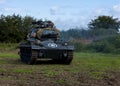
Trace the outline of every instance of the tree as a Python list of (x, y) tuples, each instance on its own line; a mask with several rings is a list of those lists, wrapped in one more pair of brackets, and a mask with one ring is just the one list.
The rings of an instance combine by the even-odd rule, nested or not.
[(91, 21), (88, 25), (89, 28), (92, 29), (114, 29), (112, 30), (118, 31), (118, 30), (120, 26), (120, 20), (119, 22), (118, 18), (114, 18), (111, 16), (97, 16), (99, 17), (93, 20), (91, 20)]
[(37, 20), (35, 19), (34, 18), (29, 16), (25, 16), (22, 20), (22, 29), (24, 37), (25, 40), (27, 36), (26, 36), (32, 27), (32, 22)]
[(30, 30), (32, 23), (31, 22), (35, 20), (33, 17), (27, 16), (23, 17), (23, 18), (19, 15), (18, 15), (12, 14), (14, 15), (10, 15), (4, 16), (5, 15), (0, 15), (0, 42), (17, 42), (17, 43), (24, 40), (26, 36)]

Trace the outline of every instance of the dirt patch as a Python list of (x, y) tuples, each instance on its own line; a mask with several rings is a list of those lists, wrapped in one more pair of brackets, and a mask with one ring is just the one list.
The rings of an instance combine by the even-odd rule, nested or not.
[(49, 77), (44, 75), (45, 74), (39, 73), (33, 73), (29, 74), (21, 73), (0, 73), (0, 86), (49, 86), (47, 85), (52, 86), (120, 86), (120, 72), (114, 72), (108, 73), (102, 78), (104, 79), (97, 79), (91, 78), (87, 75), (89, 74), (83, 73), (78, 73), (76, 74), (64, 72), (58, 75)]
[[(74, 62), (70, 65), (67, 65), (57, 64), (51, 61), (39, 61), (34, 65), (28, 65), (21, 62), (19, 58), (11, 57), (1, 57), (0, 60), (0, 86), (120, 86), (120, 72), (118, 71), (114, 72), (116, 71), (111, 72), (109, 71), (106, 72), (101, 70), (90, 69), (90, 65), (87, 70), (82, 71), (78, 69), (82, 68), (82, 63), (80, 59), (79, 61), (75, 60), (78, 62), (73, 61)], [(95, 76), (91, 77), (90, 73), (97, 73), (92, 75), (94, 75)], [(79, 62), (80, 61), (80, 64)], [(84, 64), (83, 65), (84, 67)], [(105, 73), (102, 73), (103, 72)]]

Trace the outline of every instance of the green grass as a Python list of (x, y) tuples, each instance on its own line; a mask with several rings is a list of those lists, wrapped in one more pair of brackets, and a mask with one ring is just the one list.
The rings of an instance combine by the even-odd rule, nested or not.
[[(19, 62), (21, 61), (16, 61), (20, 58), (19, 57), (17, 54), (9, 53), (5, 54), (7, 53), (0, 53), (0, 67), (1, 65), (0, 70), (0, 72), (8, 72), (10, 71), (8, 70), (12, 70), (10, 72), (18, 73), (25, 73), (29, 74), (36, 73), (41, 73), (46, 76), (49, 77), (51, 77), (62, 74), (62, 73), (75, 74), (83, 72), (86, 72), (90, 77), (100, 79), (104, 76), (103, 75), (110, 71), (119, 71), (120, 69), (120, 55), (111, 54), (95, 53), (85, 53), (75, 52), (74, 54), (74, 58), (71, 64), (71, 65), (54, 64), (48, 64), (50, 65), (44, 64), (33, 65), (29, 65)], [(64, 82), (65, 81), (61, 80), (57, 82), (64, 83)]]
[(16, 73), (24, 73), (28, 74), (29, 73), (33, 73), (33, 71), (32, 70), (24, 69), (20, 69), (16, 68), (16, 69), (11, 70)]
[(76, 59), (74, 59), (74, 63), (77, 65), (76, 63), (78, 63), (78, 64), (82, 69), (82, 65), (84, 67), (83, 70), (85, 69), (86, 70), (94, 70), (99, 71), (103, 70), (102, 71), (109, 70), (113, 71), (111, 70), (119, 70), (120, 68), (120, 55), (105, 54), (99, 53), (75, 53), (75, 55)]
[(10, 52), (12, 51), (12, 52), (16, 50), (19, 44), (17, 43), (0, 43), (0, 53), (4, 53), (7, 52), (5, 53)]
[[(77, 72), (82, 71), (80, 72), (87, 71), (90, 76), (94, 78), (98, 78), (98, 79), (103, 77), (104, 74), (106, 74), (106, 72), (117, 71), (119, 71), (120, 69), (120, 55), (111, 54), (95, 53), (75, 53), (75, 57), (73, 62), (74, 64), (74, 68), (73, 66), (74, 70), (72, 72), (76, 71)], [(78, 67), (75, 67), (76, 66)]]
[(8, 53), (0, 53), (0, 59), (1, 57), (4, 58), (18, 58), (18, 54)]
[(0, 48), (4, 48), (8, 49), (12, 48), (10, 49), (14, 48), (13, 49), (18, 46), (18, 43), (0, 43)]
[(51, 70), (46, 70), (45, 72), (44, 70), (44, 75), (50, 77), (51, 77), (61, 74), (59, 72)]
[(55, 81), (60, 84), (65, 84), (67, 82), (63, 79), (59, 79)]
[(8, 71), (4, 68), (0, 68), (0, 72), (6, 72)]

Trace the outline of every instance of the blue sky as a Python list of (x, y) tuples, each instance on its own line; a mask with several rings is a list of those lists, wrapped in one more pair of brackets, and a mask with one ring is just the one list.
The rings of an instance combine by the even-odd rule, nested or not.
[(58, 28), (62, 30), (66, 30), (70, 28), (76, 27), (87, 27), (87, 25), (90, 21), (90, 20), (95, 18), (100, 15), (107, 15), (115, 17), (120, 19), (120, 0), (0, 0), (0, 14), (8, 15), (17, 14), (21, 14), (19, 15), (24, 16), (28, 15), (31, 16), (35, 18), (42, 19), (40, 18), (52, 20)]

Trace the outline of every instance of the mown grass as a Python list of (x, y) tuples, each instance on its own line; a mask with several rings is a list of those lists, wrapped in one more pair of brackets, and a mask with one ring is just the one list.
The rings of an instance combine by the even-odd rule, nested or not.
[(18, 58), (20, 56), (18, 54), (8, 53), (0, 53), (0, 59), (2, 57), (3, 58), (7, 58), (5, 57), (10, 58)]
[(75, 53), (75, 58), (77, 59), (74, 59), (74, 62), (77, 67), (78, 65), (80, 69), (77, 70), (77, 69), (74, 70), (75, 72), (82, 71), (80, 72), (87, 71), (90, 76), (94, 78), (99, 78), (97, 79), (104, 77), (102, 76), (108, 72), (117, 71), (119, 71), (120, 69), (120, 55), (111, 54), (95, 53)]
[[(74, 58), (71, 64), (72, 65), (55, 64), (41, 64), (29, 65), (22, 63), (21, 62), (18, 55), (13, 53), (0, 53), (0, 67), (1, 65), (0, 70), (0, 72), (5, 72), (22, 73), (30, 74), (35, 73), (40, 73), (44, 75), (45, 76), (50, 77), (59, 75), (65, 72), (70, 73), (75, 74), (83, 72), (86, 72), (90, 77), (94, 78), (101, 79), (106, 72), (111, 71), (119, 71), (120, 69), (120, 55), (111, 54), (95, 53), (89, 53), (75, 52), (74, 54)], [(61, 81), (57, 81), (61, 83), (65, 81), (61, 80), (63, 81), (59, 80)]]
[(83, 65), (83, 70), (92, 70), (101, 71), (112, 70), (110, 71), (115, 70), (119, 70), (120, 68), (120, 55), (107, 54), (99, 53), (76, 53), (76, 59), (74, 59), (74, 63), (78, 63), (78, 65), (82, 68)]
[(0, 43), (0, 53), (11, 52), (15, 51), (17, 48), (19, 44), (17, 43)]
[(19, 73), (24, 73), (29, 74), (34, 72), (32, 70), (24, 69), (20, 69), (16, 68), (12, 70), (12, 72)]

